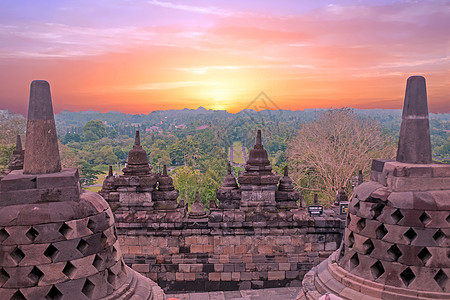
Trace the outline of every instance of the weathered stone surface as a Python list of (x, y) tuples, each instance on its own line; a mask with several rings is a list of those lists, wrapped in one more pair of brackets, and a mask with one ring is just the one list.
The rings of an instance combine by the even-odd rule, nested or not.
[(26, 150), (24, 156), (24, 174), (40, 174), (60, 172), (61, 166), (57, 140), (56, 129), (54, 120), (50, 89), (48, 82), (41, 80), (36, 80), (31, 83), (27, 121), (26, 142)]
[(189, 213), (189, 218), (199, 219), (207, 217), (207, 212), (206, 212), (203, 204), (200, 200), (199, 196), (199, 192), (197, 190), (196, 194), (196, 198), (195, 201), (191, 206)]
[(23, 169), (24, 157), (24, 151), (22, 148), (21, 136), (17, 134), (16, 141), (16, 148), (14, 149), (9, 161), (8, 168), (10, 171)]
[(428, 110), (426, 86), (424, 77), (420, 76), (413, 76), (408, 78), (405, 95), (400, 133), (397, 156), (397, 161), (405, 163), (418, 163), (427, 164), (432, 162), (430, 135), (428, 117)]
[(124, 174), (129, 176), (136, 175), (148, 175), (152, 169), (148, 163), (146, 151), (142, 147), (140, 144), (140, 136), (139, 131), (136, 131), (135, 139), (135, 143), (130, 151), (128, 156), (127, 165), (123, 170)]

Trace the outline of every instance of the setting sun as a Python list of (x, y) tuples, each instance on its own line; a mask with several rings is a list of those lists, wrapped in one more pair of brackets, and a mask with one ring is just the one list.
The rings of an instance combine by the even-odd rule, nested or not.
[(119, 0), (109, 1), (107, 7), (84, 0), (76, 5), (64, 2), (41, 1), (24, 6), (16, 2), (4, 1), (0, 3), (0, 49), (1, 85), (0, 90), (1, 108), (25, 113), (28, 86), (32, 79), (44, 79), (50, 81), (55, 101), (55, 111), (70, 110), (120, 111), (130, 113), (148, 113), (155, 110), (204, 107), (208, 109), (224, 109), (235, 112), (245, 108), (262, 90), (282, 109), (294, 109), (337, 107), (374, 108), (401, 108), (405, 79), (411, 75), (424, 75), (427, 79), (430, 110), (434, 112), (448, 112), (450, 92), (450, 63), (448, 49), (449, 10), (445, 1), (345, 1), (338, 5), (327, 1), (260, 1), (256, 2), (188, 1), (150, 1), (125, 5)]

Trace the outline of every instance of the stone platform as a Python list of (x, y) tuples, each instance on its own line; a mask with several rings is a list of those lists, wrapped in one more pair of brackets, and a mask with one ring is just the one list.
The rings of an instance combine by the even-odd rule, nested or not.
[(229, 291), (220, 291), (214, 292), (196, 293), (168, 294), (167, 297), (168, 300), (172, 299), (187, 300), (276, 300), (292, 300), (296, 298), (301, 289), (300, 287), (288, 287), (284, 288), (277, 288), (265, 289), (251, 290)]

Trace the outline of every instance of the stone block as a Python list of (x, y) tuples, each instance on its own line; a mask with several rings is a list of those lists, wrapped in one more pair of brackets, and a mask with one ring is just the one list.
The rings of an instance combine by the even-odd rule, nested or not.
[(447, 200), (450, 199), (450, 189), (446, 189), (448, 190), (436, 191), (431, 191), (427, 192), (430, 193), (433, 197), (435, 200), (436, 205), (439, 210), (450, 210), (450, 201)]
[(291, 265), (290, 263), (280, 263), (277, 265), (279, 265), (278, 267), (280, 271), (290, 271)]
[(50, 244), (32, 244), (28, 245), (22, 245), (21, 244), (20, 249), (24, 254), (24, 258), (20, 261), (19, 266), (34, 266), (38, 265), (51, 263), (51, 258), (48, 257), (44, 255), (45, 250), (46, 250), (49, 245)]
[(72, 279), (84, 278), (98, 273), (99, 272), (95, 266), (93, 264), (95, 257), (95, 255), (91, 255), (89, 256), (80, 258), (80, 259), (71, 260), (70, 262), (73, 266), (74, 268), (72, 273), (68, 276)]
[(268, 274), (268, 280), (284, 280), (285, 278), (285, 271), (269, 271)]
[(27, 237), (26, 232), (27, 232), (33, 227), (29, 226), (8, 226), (10, 227), (5, 227), (4, 230), (8, 233), (8, 237), (4, 238), (1, 243), (3, 245), (15, 245), (26, 244), (30, 244), (34, 241), (33, 240)]
[(405, 176), (408, 177), (432, 177), (433, 173), (433, 166), (431, 165), (407, 165), (405, 168)]
[[(422, 211), (421, 213), (418, 217), (419, 221), (420, 222), (427, 228), (441, 228), (450, 227), (450, 223), (446, 222), (446, 218), (450, 215), (448, 211), (442, 211), (436, 210), (438, 211), (427, 211), (423, 212), (430, 218), (426, 217), (423, 217), (426, 215), (422, 215)], [(424, 218), (421, 221), (420, 217)]]
[(208, 280), (211, 281), (220, 281), (221, 277), (221, 273), (209, 273), (208, 276)]
[(62, 187), (79, 186), (79, 176), (77, 168), (71, 168), (69, 169), (62, 169), (62, 171), (57, 173), (43, 174), (37, 175), (36, 179), (37, 189), (47, 189), (57, 187)]
[(410, 241), (405, 235), (406, 231), (407, 233), (409, 229), (409, 227), (400, 226), (396, 225), (384, 224), (384, 226), (387, 231), (387, 232), (382, 239), (384, 241), (392, 243), (397, 243), (409, 245)]
[(190, 272), (190, 264), (179, 264), (179, 271), (182, 272), (186, 273)]
[(230, 222), (234, 221), (234, 211), (233, 211), (225, 210), (227, 211), (223, 211), (223, 221), (226, 222)]
[(223, 281), (231, 281), (232, 279), (231, 272), (223, 272), (221, 273), (220, 274), (220, 280)]
[(279, 176), (275, 175), (263, 175), (262, 177), (261, 175), (260, 181), (261, 185), (277, 185), (279, 181)]
[(419, 210), (401, 209), (400, 212), (403, 216), (396, 224), (401, 226), (416, 227), (424, 227), (424, 225), (421, 221), (420, 218), (423, 213), (423, 211)]
[(36, 285), (37, 283), (33, 277), (29, 276), (29, 275), (32, 271), (34, 267), (35, 266), (29, 266), (25, 267), (15, 267), (11, 268), (9, 267), (5, 267), (3, 268), (6, 273), (9, 274), (10, 278), (3, 284), (3, 289), (8, 288), (18, 288), (31, 287)]
[(414, 198), (413, 193), (409, 191), (402, 192), (398, 191), (400, 192), (394, 192), (389, 195), (388, 200), (388, 205), (396, 208), (407, 209), (413, 209), (414, 203)]
[(209, 217), (208, 217), (210, 222), (222, 222), (223, 218), (223, 212), (221, 211), (211, 211)]
[(187, 281), (195, 281), (196, 277), (196, 274), (194, 273), (184, 273), (184, 280)]
[(326, 242), (324, 248), (325, 251), (333, 251), (337, 249), (338, 247), (338, 243), (335, 241), (331, 242)]
[[(20, 289), (20, 291), (26, 299), (45, 299), (49, 292), (51, 288), (51, 286), (39, 286), (41, 287), (36, 287), (24, 288)], [(3, 299), (10, 299), (8, 298), (10, 297), (6, 298), (1, 297), (2, 294), (0, 292), (0, 298)], [(10, 298), (13, 299), (14, 297)]]
[(432, 176), (435, 177), (450, 177), (450, 166), (447, 164), (433, 164), (432, 167)]
[(0, 184), (0, 192), (5, 192), (21, 190), (33, 189), (37, 189), (36, 179), (37, 175), (23, 174), (23, 170), (14, 170), (6, 176), (1, 179)]
[(43, 224), (33, 225), (33, 228), (39, 233), (36, 237), (33, 242), (36, 243), (48, 243), (65, 240), (66, 239), (64, 235), (62, 235), (59, 231), (62, 225), (62, 223), (46, 223), (48, 224)]
[(239, 184), (242, 189), (242, 185), (259, 185), (261, 184), (261, 180), (260, 176), (257, 176), (246, 175), (242, 176), (239, 176), (238, 179)]
[(175, 273), (176, 281), (184, 281), (184, 275), (187, 273), (183, 273), (177, 272)]
[(376, 182), (370, 181), (369, 182), (365, 182), (354, 189), (354, 193), (355, 197), (362, 201), (366, 200), (373, 192), (379, 188), (383, 187), (382, 185)]
[(192, 272), (197, 273), (202, 272), (203, 268), (203, 264), (191, 264), (190, 267), (190, 272)]
[(394, 191), (398, 192), (415, 191), (445, 190), (450, 186), (450, 177), (436, 177), (432, 178), (418, 177), (393, 177), (391, 178), (387, 178), (387, 183), (390, 188)]
[(132, 264), (132, 269), (138, 272), (142, 273), (146, 273), (150, 271), (149, 268), (149, 264)]
[(38, 189), (16, 190), (1, 193), (2, 200), (0, 206), (5, 206), (23, 204), (40, 203), (62, 201), (79, 201), (80, 190), (79, 185), (75, 187), (56, 187), (45, 189)]
[(240, 279), (241, 281), (240, 272), (232, 272), (231, 276), (231, 280), (234, 281), (240, 281)]
[(414, 201), (413, 208), (416, 210), (437, 210), (437, 205), (434, 198), (432, 194), (427, 192), (413, 192), (413, 203)]
[(47, 253), (52, 253), (51, 257), (53, 262), (67, 261), (70, 260), (76, 259), (81, 257), (84, 256), (81, 252), (77, 250), (77, 247), (80, 242), (81, 239), (72, 239), (74, 240), (70, 240), (52, 243), (52, 247), (56, 248), (56, 250), (50, 251)]

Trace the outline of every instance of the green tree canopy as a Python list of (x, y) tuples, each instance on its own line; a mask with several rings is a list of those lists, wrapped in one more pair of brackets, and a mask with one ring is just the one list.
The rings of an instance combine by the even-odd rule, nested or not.
[(105, 125), (99, 120), (91, 120), (86, 123), (83, 128), (83, 137), (84, 141), (95, 141), (107, 136), (106, 129)]

